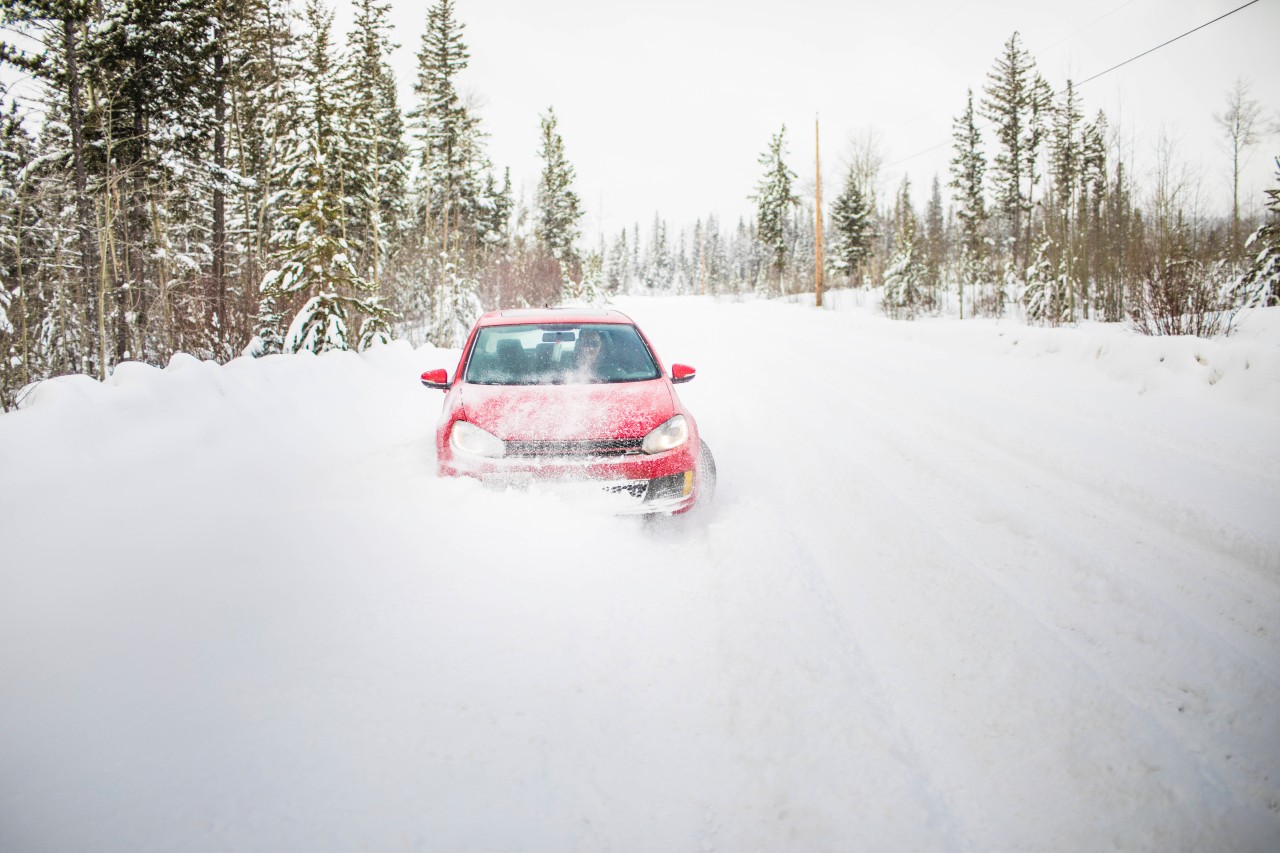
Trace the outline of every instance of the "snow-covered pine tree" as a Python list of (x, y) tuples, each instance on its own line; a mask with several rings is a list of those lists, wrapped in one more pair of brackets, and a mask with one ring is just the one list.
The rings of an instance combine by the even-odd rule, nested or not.
[(925, 272), (918, 232), (918, 222), (911, 202), (909, 178), (904, 176), (895, 204), (894, 213), (893, 250), (885, 274), (882, 307), (889, 316), (902, 319), (912, 319), (922, 310), (926, 308), (928, 295), (925, 286)]
[(644, 288), (648, 291), (666, 291), (671, 289), (673, 274), (673, 261), (668, 240), (666, 223), (659, 215), (655, 214), (650, 237), (645, 249), (642, 279)]
[(1101, 207), (1101, 219), (1095, 275), (1098, 282), (1098, 295), (1104, 319), (1113, 322), (1122, 320), (1129, 314), (1130, 292), (1130, 274), (1129, 263), (1135, 248), (1141, 244), (1138, 234), (1142, 226), (1140, 215), (1133, 202), (1133, 190), (1124, 161), (1118, 159), (1110, 176), (1104, 175), (1104, 195)]
[(935, 174), (932, 181), (929, 201), (926, 207), (924, 245), (925, 285), (929, 294), (929, 302), (934, 305), (940, 305), (943, 278), (948, 248), (939, 176)]
[(262, 284), (264, 304), (273, 307), (301, 297), (306, 301), (294, 316), (281, 344), (285, 352), (364, 349), (373, 343), (390, 339), (391, 312), (380, 305), (373, 284), (358, 273), (353, 263), (351, 248), (338, 232), (340, 209), (336, 194), (326, 183), (324, 158), (315, 146), (306, 171), (309, 185), (295, 214), (299, 223), (294, 242), (286, 247), (280, 267), (268, 273)]
[(787, 255), (790, 278), (792, 282), (813, 282), (815, 278), (816, 250), (816, 214), (810, 199), (804, 198), (798, 202), (792, 216), (787, 217), (786, 224)]
[(481, 203), (482, 215), (477, 225), (478, 236), (482, 250), (491, 256), (501, 256), (507, 252), (512, 238), (511, 218), (514, 204), (509, 166), (504, 171), (503, 184), (499, 187), (492, 172), (486, 173)]
[[(87, 42), (95, 54), (94, 98), (102, 146), (111, 152), (102, 159), (102, 175), (115, 206), (101, 211), (99, 234), (104, 245), (111, 286), (107, 301), (113, 359), (142, 358), (158, 362), (176, 347), (213, 355), (223, 322), (213, 323), (220, 300), (225, 310), (225, 278), (212, 282), (213, 255), (207, 229), (214, 223), (213, 196), (225, 194), (225, 177), (208, 168), (209, 134), (219, 129), (205, 108), (225, 76), (209, 59), (219, 57), (219, 32), (211, 4), (199, 0), (145, 3), (134, 0), (109, 0), (98, 5), (102, 16)], [(184, 194), (166, 194), (168, 235), (156, 228), (156, 187), (186, 189)], [(176, 330), (168, 317), (154, 317), (157, 300), (174, 299), (180, 316), (193, 319)]]
[(757, 239), (767, 248), (772, 260), (772, 280), (776, 282), (780, 291), (786, 291), (783, 284), (788, 248), (788, 219), (799, 200), (792, 189), (797, 175), (785, 163), (786, 155), (785, 125), (771, 138), (768, 148), (759, 158), (759, 163), (766, 169), (758, 184), (756, 193), (751, 197), (757, 204)]
[(31, 256), (39, 252), (32, 233), (39, 224), (40, 209), (33, 188), (27, 179), (27, 169), (35, 157), (35, 142), (24, 127), (23, 117), (15, 100), (7, 110), (0, 111), (0, 410), (9, 410), (15, 403), (18, 392), (36, 376), (43, 375), (44, 367), (34, 346), (33, 331), (45, 309), (40, 289), (33, 286), (37, 280)]
[(228, 202), (228, 241), (228, 255), (240, 257), (235, 283), (237, 321), (230, 326), (238, 341), (248, 340), (252, 352), (265, 343), (267, 351), (279, 352), (280, 318), (273, 306), (262, 306), (259, 285), (284, 237), (278, 231), (288, 228), (286, 210), (296, 205), (297, 199), (288, 192), (296, 159), (290, 163), (284, 155), (294, 155), (302, 117), (300, 74), (302, 65), (298, 40), (293, 33), (295, 14), (287, 0), (244, 0), (238, 7), (240, 14), (227, 29), (227, 90), (229, 133), (227, 163), (241, 178)]
[(1027, 320), (1031, 322), (1042, 323), (1055, 326), (1072, 320), (1069, 288), (1064, 267), (1051, 258), (1057, 249), (1051, 239), (1044, 239), (1038, 246), (1035, 258), (1024, 273), (1022, 299)]
[(692, 251), (688, 256), (683, 255), (684, 236), (683, 231), (681, 236), (682, 252), (682, 260), (686, 265), (682, 271), (682, 275), (688, 283), (691, 293), (704, 293), (705, 287), (703, 250), (706, 240), (705, 226), (700, 216), (695, 222), (692, 233), (691, 243)]
[(616, 293), (626, 293), (628, 288), (630, 252), (627, 241), (627, 230), (622, 228), (607, 256), (605, 286), (607, 290)]
[(388, 63), (393, 46), (388, 38), (390, 4), (369, 0), (354, 0), (354, 26), (348, 37), (348, 50), (342, 77), (342, 102), (340, 106), (344, 129), (337, 149), (340, 155), (347, 239), (355, 251), (356, 268), (379, 290), (390, 248), (405, 218), (408, 182), (408, 155), (393, 73)]
[[(318, 0), (308, 0), (306, 16), (310, 29), (304, 39), (303, 137), (287, 165), (291, 179), (288, 196), (295, 200), (278, 226), (289, 226), (278, 238), (277, 267), (264, 275), (259, 322), (263, 324), (274, 315), (288, 316), (301, 301), (282, 341), (284, 351), (362, 348), (390, 337), (391, 312), (380, 304), (375, 285), (356, 270), (353, 251), (343, 235), (344, 222), (341, 163), (336, 122), (340, 117), (338, 71), (332, 59), (329, 40), (333, 14)], [(278, 330), (265, 328), (258, 335), (268, 346)]]
[(1083, 172), (1082, 115), (1073, 82), (1068, 80), (1061, 99), (1054, 109), (1049, 154), (1049, 173), (1052, 181), (1047, 197), (1045, 220), (1047, 239), (1042, 242), (1039, 254), (1050, 262), (1054, 270), (1053, 279), (1063, 289), (1061, 310), (1042, 317), (1052, 323), (1071, 321), (1087, 308), (1083, 284), (1085, 279), (1076, 256), (1080, 188)]
[(571, 303), (589, 305), (596, 305), (606, 301), (604, 289), (604, 256), (599, 252), (594, 251), (586, 253), (581, 265), (580, 280), (574, 281), (565, 272), (560, 293), (560, 302), (564, 304)]
[(999, 150), (992, 164), (996, 206), (1004, 221), (1007, 240), (1016, 265), (1027, 258), (1029, 247), (1030, 222), (1038, 149), (1044, 135), (1044, 121), (1049, 112), (1051, 90), (1036, 70), (1034, 60), (1021, 45), (1018, 31), (1014, 32), (1006, 43), (992, 70), (988, 72), (985, 93), (981, 106), (983, 116), (993, 123)]
[(835, 200), (832, 210), (829, 258), (832, 268), (846, 276), (852, 286), (864, 285), (862, 266), (872, 251), (874, 238), (874, 213), (856, 170), (850, 166), (842, 191)]
[(1084, 124), (1081, 135), (1081, 149), (1080, 198), (1078, 203), (1079, 219), (1078, 227), (1081, 238), (1080, 256), (1082, 267), (1080, 275), (1085, 305), (1090, 312), (1097, 312), (1105, 295), (1097, 288), (1102, 279), (1101, 269), (1103, 258), (1102, 252), (1103, 214), (1107, 188), (1106, 117), (1100, 110), (1094, 121)]
[(1241, 279), (1237, 287), (1235, 303), (1248, 306), (1280, 304), (1280, 156), (1275, 161), (1277, 186), (1265, 191), (1268, 197), (1266, 222), (1250, 236), (1245, 246), (1246, 251), (1252, 254), (1252, 260), (1249, 270)]
[(535, 201), (536, 215), (534, 230), (536, 239), (541, 250), (551, 257), (572, 268), (578, 263), (574, 245), (579, 236), (578, 221), (582, 215), (579, 198), (573, 188), (575, 172), (565, 155), (563, 140), (558, 130), (558, 120), (553, 108), (549, 107), (546, 115), (540, 117), (541, 130), (539, 155), (543, 163)]
[(464, 345), (470, 329), (483, 310), (478, 294), (478, 281), (466, 276), (442, 254), (440, 264), (440, 285), (436, 290), (436, 295), (432, 303), (433, 312), (430, 339), (436, 346), (444, 348), (459, 348)]
[(728, 270), (725, 242), (720, 230), (717, 216), (710, 214), (704, 226), (702, 252), (702, 274), (705, 278), (707, 293), (712, 294), (721, 294), (729, 287)]
[(628, 278), (629, 286), (633, 289), (639, 286), (643, 279), (644, 264), (639, 222), (633, 222), (632, 231), (632, 238), (629, 244), (630, 248), (630, 257), (628, 269)]
[(431, 244), (460, 256), (474, 242), (476, 224), (481, 215), (481, 172), (486, 163), (481, 152), (478, 121), (463, 102), (457, 89), (456, 76), (468, 66), (470, 55), (462, 36), (464, 25), (456, 19), (454, 0), (437, 0), (428, 10), (426, 27), (418, 54), (418, 76), (413, 88), (420, 101), (408, 115), (420, 142), (419, 223)]
[(987, 212), (983, 187), (986, 165), (981, 136), (975, 121), (972, 88), (968, 91), (965, 111), (953, 121), (954, 154), (951, 160), (951, 180), (948, 186), (954, 190), (955, 214), (959, 224), (959, 272), (957, 279), (960, 319), (964, 317), (965, 287), (970, 288), (977, 303), (976, 291), (989, 277), (987, 263), (986, 230)]
[[(95, 60), (86, 44), (86, 31), (94, 16), (92, 6), (82, 0), (9, 0), (0, 7), (0, 23), (30, 39), (36, 49), (27, 49), (18, 43), (0, 42), (0, 61), (30, 75), (43, 89), (42, 98), (50, 114), (42, 137), (39, 156), (61, 161), (71, 187), (62, 186), (66, 206), (62, 208), (57, 246), (69, 249), (76, 268), (63, 282), (56, 299), (56, 313), (48, 317), (43, 331), (53, 360), (50, 367), (57, 372), (87, 372), (106, 378), (106, 333), (95, 296), (98, 288), (98, 245), (95, 235), (95, 199), (89, 188), (89, 147), (85, 132), (86, 92), (85, 67)], [(65, 211), (75, 211), (69, 223)]]

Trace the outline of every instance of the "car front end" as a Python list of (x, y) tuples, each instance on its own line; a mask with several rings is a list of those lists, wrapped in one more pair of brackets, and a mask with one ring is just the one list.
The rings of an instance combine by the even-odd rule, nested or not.
[(692, 508), (697, 498), (698, 462), (696, 425), (690, 416), (668, 408), (659, 424), (649, 424), (640, 412), (616, 420), (591, 418), (592, 426), (571, 428), (575, 418), (564, 414), (576, 410), (580, 403), (544, 399), (537, 410), (560, 415), (548, 421), (558, 423), (561, 429), (532, 429), (525, 419), (510, 413), (526, 410), (517, 402), (506, 411), (507, 417), (486, 417), (465, 404), (470, 389), (462, 389), (458, 397), (465, 402), (443, 417), (435, 438), (440, 475), (473, 477), (493, 487), (534, 488), (559, 495), (574, 502), (617, 514), (680, 514)]

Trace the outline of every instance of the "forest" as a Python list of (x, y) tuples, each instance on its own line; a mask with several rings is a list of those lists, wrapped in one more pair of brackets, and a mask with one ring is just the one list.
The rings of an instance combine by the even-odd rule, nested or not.
[[(762, 147), (759, 183), (742, 191), (755, 203), (756, 217), (723, 224), (715, 215), (672, 229), (661, 216), (584, 247), (574, 169), (552, 105), (539, 117), (541, 170), (532, 199), (514, 195), (510, 170), (490, 162), (480, 113), (458, 85), (471, 57), (454, 0), (436, 0), (426, 10), (410, 104), (399, 104), (386, 2), (353, 0), (353, 25), (342, 42), (335, 36), (334, 11), (321, 0), (96, 0), (5, 0), (0, 19), (0, 80), (22, 79), (0, 96), (0, 406), (13, 409), (30, 383), (69, 372), (104, 378), (123, 360), (163, 365), (177, 351), (220, 362), (244, 355), (363, 348), (394, 337), (455, 347), (480, 311), (626, 293), (789, 294), (812, 291), (819, 271), (828, 287), (876, 287), (890, 316), (1013, 316), (1031, 323), (1124, 322), (1151, 334), (1225, 334), (1239, 309), (1276, 302), (1280, 289), (1280, 187), (1269, 190), (1261, 216), (1235, 192), (1230, 212), (1206, 210), (1172, 144), (1161, 141), (1155, 176), (1139, 186), (1102, 112), (1088, 112), (1072, 82), (1054, 92), (1014, 32), (955, 114), (950, 174), (932, 177), (921, 209), (908, 178), (890, 193), (880, 186), (884, 155), (868, 134), (818, 217), (814, 198), (801, 197), (784, 126)], [(1215, 115), (1236, 170), (1268, 134), (1267, 118), (1242, 79)]]

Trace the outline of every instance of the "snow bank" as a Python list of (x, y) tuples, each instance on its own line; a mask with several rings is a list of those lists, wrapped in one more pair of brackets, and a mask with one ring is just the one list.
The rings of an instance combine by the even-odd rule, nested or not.
[(578, 514), (549, 495), (497, 492), (435, 477), (431, 434), (442, 397), (418, 384), (423, 369), (455, 366), (457, 353), (397, 343), (363, 353), (240, 359), (222, 367), (177, 355), (164, 370), (123, 363), (106, 383), (71, 376), (39, 384), (18, 412), (0, 416), (0, 685), (0, 849), (871, 849), (1275, 849), (1280, 842), (1280, 644), (1280, 464), (1276, 312), (1256, 312), (1230, 340), (1147, 339), (1111, 326), (1041, 329), (982, 321), (891, 322), (833, 293), (838, 310), (694, 299), (626, 301), (667, 360), (697, 365), (698, 381), (679, 388), (718, 456), (717, 506), (686, 524), (656, 525)]

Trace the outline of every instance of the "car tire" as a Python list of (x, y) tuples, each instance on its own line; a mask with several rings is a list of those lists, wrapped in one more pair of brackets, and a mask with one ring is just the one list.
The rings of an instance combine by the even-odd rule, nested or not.
[(717, 479), (716, 464), (710, 449), (705, 442), (700, 440), (700, 459), (699, 464), (700, 478), (698, 504), (703, 505), (710, 504), (715, 495)]

